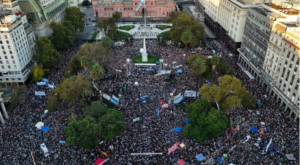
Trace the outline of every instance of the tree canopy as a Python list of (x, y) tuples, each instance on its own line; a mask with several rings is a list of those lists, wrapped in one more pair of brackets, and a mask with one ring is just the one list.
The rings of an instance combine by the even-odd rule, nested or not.
[(251, 94), (247, 93), (247, 91), (245, 87), (243, 87), (239, 79), (231, 77), (232, 76), (226, 75), (222, 77), (218, 77), (219, 85), (214, 84), (210, 87), (208, 84), (204, 84), (200, 89), (199, 92), (202, 98), (206, 99), (210, 102), (215, 102), (219, 104), (220, 105), (220, 109), (225, 111), (233, 108), (240, 107), (243, 102), (245, 106), (248, 107), (253, 105), (255, 100)]
[(53, 45), (50, 40), (45, 37), (41, 37), (41, 38), (36, 39), (37, 50), (35, 55), (34, 53), (33, 59), (40, 65), (44, 68), (49, 68), (55, 64), (60, 58), (60, 55)]
[(168, 21), (173, 23), (171, 24), (173, 24), (171, 28), (170, 37), (173, 43), (183, 42), (182, 43), (186, 46), (184, 47), (190, 46), (194, 46), (199, 43), (199, 42), (202, 38), (204, 33), (204, 26), (200, 24), (195, 20), (193, 16), (182, 12), (172, 11), (168, 19)]
[(20, 105), (24, 103), (26, 100), (26, 96), (28, 89), (25, 85), (21, 86), (14, 86), (12, 87), (12, 91), (11, 100), (12, 106)]
[(193, 138), (199, 142), (202, 142), (208, 140), (209, 138), (216, 137), (223, 133), (224, 130), (227, 126), (228, 120), (225, 115), (224, 116), (221, 112), (214, 108), (210, 106), (210, 104), (204, 99), (198, 99), (192, 103), (187, 106), (187, 111), (190, 122), (190, 123), (185, 126), (183, 130), (183, 133), (184, 137), (189, 138)]
[(81, 33), (84, 29), (84, 15), (85, 17), (84, 13), (82, 13), (78, 7), (76, 7), (72, 6), (74, 7), (69, 7), (65, 9), (65, 21), (70, 21), (71, 25), (73, 25), (75, 29), (77, 35), (80, 31)]
[(73, 44), (75, 37), (73, 30), (72, 32), (73, 27), (70, 23), (69, 21), (65, 24), (68, 26), (65, 26), (62, 24), (54, 22), (51, 23), (51, 27), (53, 31), (52, 35), (50, 38), (52, 43), (55, 47), (57, 49), (62, 49), (70, 47), (68, 46), (72, 44)]
[(32, 80), (36, 82), (41, 80), (44, 75), (44, 71), (42, 67), (38, 65), (32, 69)]
[(125, 126), (122, 121), (122, 113), (114, 109), (109, 109), (105, 104), (100, 101), (94, 101), (91, 105), (84, 108), (83, 113), (79, 120), (73, 120), (69, 123), (65, 129), (67, 140), (66, 138), (67, 145), (73, 145), (78, 144), (84, 148), (89, 149), (94, 147), (102, 140), (110, 140), (115, 137), (116, 134), (124, 130)]
[(70, 77), (64, 80), (61, 84), (57, 86), (55, 90), (57, 97), (58, 97), (63, 100), (65, 100), (72, 104), (73, 103), (78, 103), (81, 105), (83, 105), (85, 103), (85, 99), (91, 97), (93, 94), (92, 87), (91, 83), (87, 80), (88, 79), (81, 74), (78, 74), (80, 75)]

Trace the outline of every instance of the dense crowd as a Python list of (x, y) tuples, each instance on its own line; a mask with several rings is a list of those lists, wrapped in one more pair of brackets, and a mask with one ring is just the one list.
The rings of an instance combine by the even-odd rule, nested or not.
[[(217, 164), (216, 158), (225, 154), (229, 155), (221, 164), (274, 164), (283, 162), (284, 154), (290, 153), (298, 156), (299, 145), (298, 138), (299, 134), (298, 123), (288, 117), (288, 112), (284, 112), (282, 108), (270, 97), (264, 97), (266, 90), (255, 82), (250, 82), (248, 77), (236, 66), (237, 60), (236, 56), (227, 56), (230, 52), (218, 40), (205, 40), (205, 44), (200, 45), (192, 49), (184, 50), (172, 45), (160, 46), (157, 40), (147, 40), (147, 51), (158, 56), (166, 62), (165, 70), (172, 70), (171, 79), (169, 74), (157, 76), (160, 68), (148, 71), (132, 65), (129, 68), (130, 75), (119, 70), (126, 71), (126, 59), (137, 54), (142, 46), (142, 40), (134, 40), (125, 46), (113, 50), (114, 60), (106, 70), (105, 78), (98, 82), (101, 91), (119, 97), (120, 103), (118, 110), (122, 111), (124, 124), (126, 125), (126, 130), (118, 135), (111, 141), (102, 141), (96, 149), (87, 150), (77, 146), (72, 147), (58, 142), (65, 141), (64, 128), (67, 124), (71, 113), (80, 114), (82, 109), (77, 104), (71, 105), (65, 102), (61, 104), (57, 111), (49, 113), (43, 120), (44, 124), (50, 126), (50, 130), (39, 134), (40, 131), (35, 129), (35, 124), (40, 121), (40, 117), (45, 109), (47, 98), (34, 96), (34, 91), (42, 90), (48, 93), (50, 89), (39, 87), (35, 83), (29, 84), (26, 103), (17, 107), (8, 107), (8, 113), (10, 117), (5, 124), (0, 126), (0, 164), (32, 164), (32, 155), (37, 164), (93, 164), (97, 158), (107, 158), (98, 150), (107, 151), (110, 159), (106, 164), (127, 165), (163, 165), (176, 164), (179, 159), (184, 159), (185, 164), (200, 164), (195, 158), (196, 154), (202, 154), (206, 156), (207, 164)], [(170, 92), (176, 90), (175, 94), (182, 93), (186, 90), (196, 90), (196, 80), (185, 64), (189, 56), (196, 52), (207, 56), (212, 55), (212, 48), (229, 63), (248, 90), (252, 92), (255, 97), (262, 100), (262, 105), (250, 110), (241, 108), (232, 109), (228, 114), (232, 123), (220, 137), (211, 139), (203, 143), (199, 143), (192, 139), (185, 139), (182, 134), (174, 131), (174, 127), (184, 127), (184, 119), (188, 118), (187, 113), (179, 106), (174, 106), (169, 109), (161, 109), (161, 100), (166, 103), (170, 100)], [(63, 58), (46, 76), (49, 81), (57, 85), (60, 81), (71, 57), (78, 51), (81, 42), (61, 53)], [(265, 122), (266, 130), (258, 147), (254, 145), (260, 135), (249, 131), (250, 126), (260, 128), (260, 122)], [(175, 152), (168, 156), (166, 151), (176, 142), (185, 144), (184, 148), (179, 147)], [(45, 143), (50, 152), (49, 158), (44, 156), (39, 146), (41, 143)], [(155, 153), (163, 155), (152, 155), (132, 156), (131, 153)], [(262, 152), (271, 138), (273, 142), (267, 153)], [(181, 65), (183, 73), (177, 75), (174, 65)], [(145, 95), (149, 96), (145, 102), (137, 102), (136, 99)], [(193, 98), (185, 98), (181, 104), (188, 104), (192, 102)], [(216, 71), (213, 76), (214, 82), (221, 75)], [(251, 136), (250, 140), (245, 141), (247, 135)], [(160, 110), (159, 116), (156, 112), (156, 108)], [(134, 82), (139, 82), (138, 86), (134, 86)], [(139, 116), (139, 121), (132, 121)], [(236, 131), (232, 131), (232, 127), (237, 128)], [(95, 95), (100, 94), (96, 90)], [(126, 90), (123, 89), (126, 84)], [(207, 43), (209, 46), (204, 47)]]

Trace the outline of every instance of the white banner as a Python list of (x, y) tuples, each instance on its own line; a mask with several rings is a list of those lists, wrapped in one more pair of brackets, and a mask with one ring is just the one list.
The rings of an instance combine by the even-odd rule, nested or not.
[(184, 97), (196, 97), (196, 91), (186, 90), (184, 94)]
[(35, 91), (35, 95), (38, 96), (45, 96), (46, 95), (45, 92), (41, 91)]
[(103, 98), (110, 101), (111, 99), (112, 98), (108, 95), (103, 93)]
[(37, 85), (46, 85), (46, 82), (37, 82)]
[(140, 120), (140, 117), (136, 117), (138, 118), (133, 119), (133, 122), (136, 122)]

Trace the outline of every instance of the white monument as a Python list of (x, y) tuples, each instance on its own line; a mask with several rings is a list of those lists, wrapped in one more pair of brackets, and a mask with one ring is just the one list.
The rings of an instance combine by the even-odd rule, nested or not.
[[(142, 62), (146, 62), (148, 61), (148, 57), (147, 57), (148, 55), (146, 49), (146, 40), (144, 36), (143, 41), (143, 48), (140, 49), (140, 51), (142, 54)], [(146, 32), (146, 7), (145, 0), (141, 0), (139, 5), (137, 9), (138, 12), (141, 5), (144, 5), (144, 32)]]

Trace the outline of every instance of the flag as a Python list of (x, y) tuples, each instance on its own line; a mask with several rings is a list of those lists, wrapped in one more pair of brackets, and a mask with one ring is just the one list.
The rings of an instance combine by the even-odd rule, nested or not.
[(137, 11), (139, 11), (140, 7), (145, 4), (145, 0), (141, 0), (136, 10)]
[(169, 155), (173, 152), (178, 148), (178, 142), (176, 142), (173, 146), (168, 149), (168, 155)]
[(156, 109), (156, 113), (158, 117), (159, 115), (159, 109)]
[(102, 165), (110, 159), (104, 159), (98, 158), (95, 163), (95, 165)]
[(266, 147), (266, 151), (267, 153), (268, 149), (270, 146), (272, 142), (272, 137)]
[(126, 92), (126, 83), (124, 86), (124, 92)]
[(109, 157), (107, 152), (105, 152), (100, 150), (102, 154), (108, 158)]

